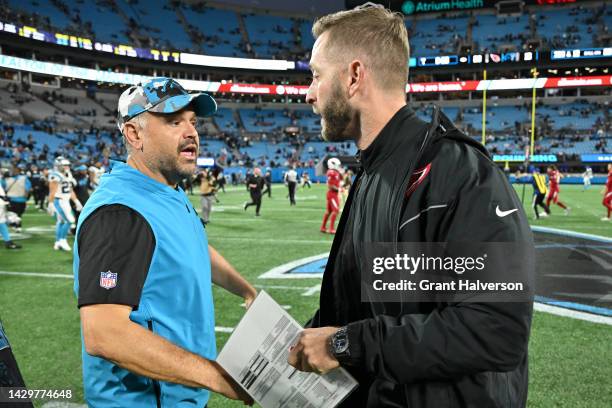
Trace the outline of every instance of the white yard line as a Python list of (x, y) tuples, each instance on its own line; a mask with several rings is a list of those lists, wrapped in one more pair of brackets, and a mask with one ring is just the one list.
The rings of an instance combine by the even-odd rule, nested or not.
[[(534, 310), (560, 316), (601, 324), (612, 325), (612, 318), (568, 309), (536, 302), (534, 302)], [(315, 285), (311, 287), (282, 285), (262, 285), (256, 284), (255, 287), (266, 289), (299, 290), (304, 291), (301, 296), (312, 296), (320, 291), (320, 285)], [(74, 276), (67, 274), (49, 274), (33, 272), (24, 272), (0, 271), (0, 275), (11, 276), (36, 277), (66, 279), (72, 280)], [(214, 328), (216, 332), (227, 333), (231, 333), (234, 328), (218, 326)], [(45, 405), (45, 408), (61, 408), (61, 405), (49, 405), (50, 403)], [(77, 405), (66, 405), (66, 407), (81, 407)], [(291, 307), (285, 304), (286, 309)]]
[(329, 252), (295, 260), (273, 268), (262, 274), (257, 278), (262, 279), (294, 279), (317, 278), (322, 278), (322, 274), (288, 274), (286, 272), (296, 267), (320, 260), (325, 259), (329, 256)]
[(216, 326), (215, 328), (215, 332), (224, 333), (232, 333), (234, 329), (233, 327), (226, 327)]
[(601, 324), (612, 325), (612, 318), (610, 317), (597, 315), (589, 313), (582, 312), (560, 307), (545, 304), (536, 302), (534, 304), (534, 309), (537, 311), (570, 318), (597, 323)]
[(308, 243), (321, 244), (325, 244), (331, 246), (332, 242), (331, 240), (317, 240), (295, 239), (277, 239), (267, 238), (245, 237), (231, 237), (217, 236), (213, 236), (208, 240), (213, 241), (230, 241), (249, 242), (254, 244), (263, 242), (268, 243), (283, 244)]
[(49, 273), (27, 272), (20, 272), (4, 271), (0, 271), (0, 275), (13, 276), (39, 277), (50, 278), (54, 278), (73, 279), (73, 274), (57, 274)]
[(254, 286), (261, 289), (268, 289), (291, 290), (298, 290), (304, 292), (300, 295), (308, 297), (314, 296), (319, 294), (321, 288), (320, 284), (308, 287), (302, 286), (275, 285), (267, 285), (255, 284)]

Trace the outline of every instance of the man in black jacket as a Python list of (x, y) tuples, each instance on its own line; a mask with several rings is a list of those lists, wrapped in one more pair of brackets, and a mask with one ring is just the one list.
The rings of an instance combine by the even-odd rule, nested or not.
[(498, 280), (510, 279), (514, 274), (530, 278), (533, 274), (533, 245), (532, 236), (521, 204), (502, 172), (489, 158), (484, 148), (457, 130), (449, 120), (435, 108), (431, 124), (420, 120), (406, 104), (405, 91), (409, 50), (403, 18), (383, 8), (369, 6), (321, 17), (312, 28), (316, 40), (310, 62), (313, 78), (306, 100), (321, 117), (323, 138), (330, 141), (356, 140), (362, 168), (353, 184), (342, 215), (324, 274), (320, 297), (320, 307), (289, 353), (289, 363), (300, 370), (325, 373), (342, 365), (359, 381), (360, 387), (343, 402), (342, 407), (522, 407), (526, 404), (528, 381), (527, 352), (534, 295), (530, 292), (515, 301), (495, 302), (480, 300), (478, 293), (470, 299), (418, 301), (409, 293), (397, 302), (378, 302), (362, 296), (363, 249), (365, 243), (456, 242), (471, 244), (497, 242), (523, 245), (526, 256), (513, 260), (516, 269), (499, 271)]
[(265, 182), (261, 175), (261, 170), (258, 168), (254, 168), (252, 175), (248, 176), (246, 183), (251, 197), (251, 202), (245, 203), (244, 206), (244, 210), (246, 211), (248, 207), (254, 205), (256, 208), (256, 216), (260, 216), (260, 212), (262, 197), (262, 192)]

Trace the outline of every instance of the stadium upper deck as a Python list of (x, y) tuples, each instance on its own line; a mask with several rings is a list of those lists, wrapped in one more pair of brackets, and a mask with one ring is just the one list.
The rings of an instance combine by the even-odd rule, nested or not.
[[(285, 15), (205, 6), (203, 2), (150, 0), (145, 2), (137, 0), (80, 1), (4, 0), (0, 17), (3, 22), (22, 23), (39, 29), (88, 37), (100, 42), (231, 57), (289, 59), (306, 59), (313, 42), (310, 30), (314, 17), (305, 15)], [(525, 8), (518, 14), (500, 14), (494, 8), (469, 12), (449, 12), (444, 14), (409, 16), (406, 20), (414, 56), (456, 54), (469, 49), (472, 53), (573, 48), (604, 47), (609, 45), (611, 36), (609, 30), (612, 20), (612, 10), (606, 1), (594, 1), (561, 8)]]

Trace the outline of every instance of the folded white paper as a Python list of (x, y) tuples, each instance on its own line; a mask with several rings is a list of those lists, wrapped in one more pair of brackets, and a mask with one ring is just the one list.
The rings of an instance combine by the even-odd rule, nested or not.
[(232, 334), (219, 355), (217, 361), (228, 373), (231, 377), (243, 387), (255, 401), (265, 408), (333, 408), (346, 398), (358, 384), (352, 376), (343, 368), (338, 368), (324, 375), (300, 372), (287, 363), (289, 348), (297, 341), (297, 337), (303, 329), (288, 313), (265, 292), (261, 291)]

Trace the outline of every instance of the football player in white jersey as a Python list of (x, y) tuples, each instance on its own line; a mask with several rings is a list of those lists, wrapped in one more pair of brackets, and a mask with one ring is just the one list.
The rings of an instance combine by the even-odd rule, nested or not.
[(7, 224), (7, 209), (9, 202), (1, 183), (0, 186), (0, 235), (5, 243), (5, 247), (8, 249), (17, 249), (21, 248), (21, 246), (13, 242), (10, 237), (9, 230)]
[(591, 181), (593, 177), (593, 172), (591, 167), (587, 166), (584, 173), (582, 174), (583, 180), (583, 191), (589, 189), (591, 185)]
[(80, 211), (83, 207), (74, 192), (74, 188), (76, 181), (73, 177), (70, 171), (70, 162), (66, 159), (62, 157), (58, 157), (55, 161), (53, 171), (49, 173), (49, 195), (48, 204), (49, 213), (55, 216), (57, 221), (56, 226), (56, 240), (54, 246), (55, 250), (71, 251), (71, 248), (67, 241), (67, 237), (71, 227), (75, 222), (75, 218), (70, 203), (71, 199), (74, 202), (76, 210)]

